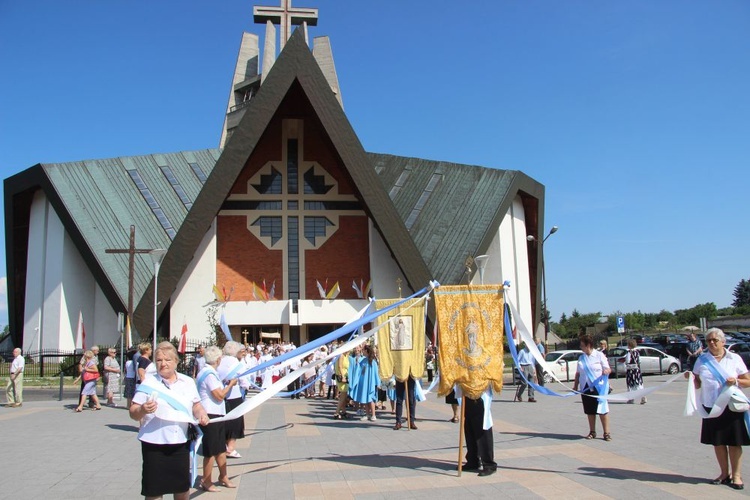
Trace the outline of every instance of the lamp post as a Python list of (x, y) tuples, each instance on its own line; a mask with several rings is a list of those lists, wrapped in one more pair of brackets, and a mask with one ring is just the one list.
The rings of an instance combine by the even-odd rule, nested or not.
[[(558, 231), (559, 227), (553, 225), (548, 234), (543, 239), (540, 244), (541, 249), (542, 269), (543, 294), (544, 316), (544, 337), (545, 349), (547, 348), (549, 327), (549, 312), (547, 307), (546, 284), (544, 248), (544, 244), (551, 235)], [(538, 239), (532, 235), (527, 235), (527, 241), (532, 241), (538, 243)]]
[(158, 298), (158, 274), (162, 260), (167, 251), (166, 249), (153, 249), (148, 252), (151, 257), (154, 267), (154, 298), (153, 321), (153, 342), (152, 349), (155, 351), (157, 343), (157, 320)]
[(484, 285), (484, 273), (489, 257), (488, 255), (480, 255), (474, 258), (474, 263), (476, 264), (479, 274), (480, 280), (480, 284)]

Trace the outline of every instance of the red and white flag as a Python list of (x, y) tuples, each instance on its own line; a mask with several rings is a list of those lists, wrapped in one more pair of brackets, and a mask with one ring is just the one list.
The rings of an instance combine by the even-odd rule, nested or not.
[(178, 352), (183, 355), (185, 354), (186, 350), (187, 339), (187, 335), (188, 329), (186, 321), (185, 321), (182, 328), (181, 333), (180, 339), (178, 347)]
[(85, 336), (86, 338), (84, 323), (82, 313), (82, 311), (79, 311), (79, 316), (77, 332), (75, 348), (81, 350), (85, 350), (86, 346), (86, 341)]

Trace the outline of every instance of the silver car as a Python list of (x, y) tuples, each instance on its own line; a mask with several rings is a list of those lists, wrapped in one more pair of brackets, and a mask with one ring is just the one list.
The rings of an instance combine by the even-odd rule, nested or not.
[[(638, 351), (640, 359), (640, 368), (642, 374), (664, 374), (662, 373), (675, 374), (681, 371), (681, 363), (679, 359), (653, 347), (646, 347), (638, 346), (634, 348)], [(624, 376), (626, 372), (625, 362), (627, 349), (622, 347), (617, 347), (610, 350), (608, 360), (613, 371), (619, 376)]]

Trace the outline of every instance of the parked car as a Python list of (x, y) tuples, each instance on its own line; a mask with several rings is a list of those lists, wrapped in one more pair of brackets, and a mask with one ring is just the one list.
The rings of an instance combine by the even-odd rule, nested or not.
[(664, 347), (672, 343), (685, 342), (689, 340), (687, 336), (680, 334), (663, 334), (652, 337), (651, 342), (659, 344)]
[[(668, 354), (657, 348), (642, 346), (638, 346), (635, 348), (638, 352), (640, 357), (640, 366), (642, 374), (659, 374), (663, 373), (676, 374), (681, 370), (681, 361), (677, 358)], [(613, 371), (619, 376), (624, 376), (626, 372), (625, 362), (627, 349), (618, 347), (611, 350), (608, 360)]]
[(746, 366), (750, 366), (750, 344), (745, 342), (738, 342), (730, 344), (729, 343), (725, 346), (728, 351), (738, 354), (744, 362)]
[(679, 359), (683, 368), (688, 369), (688, 350), (689, 342), (676, 342), (667, 345), (663, 350), (665, 353), (675, 357)]
[(627, 337), (623, 337), (617, 346), (627, 346), (628, 339), (635, 339), (637, 344), (641, 344), (645, 342), (647, 343), (652, 341), (651, 337), (635, 334), (637, 335), (631, 335)]
[(582, 350), (562, 350), (550, 352), (545, 356), (546, 368), (544, 378), (545, 383), (552, 383), (553, 379), (549, 372), (551, 372), (561, 381), (570, 381), (574, 380), (578, 362), (578, 358), (582, 354)]

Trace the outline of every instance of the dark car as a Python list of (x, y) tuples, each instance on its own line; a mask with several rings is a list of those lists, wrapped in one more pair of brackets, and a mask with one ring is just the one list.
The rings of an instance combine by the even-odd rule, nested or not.
[(623, 338), (617, 345), (620, 346), (627, 346), (628, 339), (634, 339), (639, 346), (645, 342), (647, 343), (652, 341), (650, 337), (641, 335), (632, 335)]
[(750, 366), (750, 343), (742, 342), (737, 342), (731, 344), (727, 343), (726, 348), (729, 351), (737, 354), (741, 357), (744, 362), (746, 366)]
[(659, 344), (664, 348), (671, 343), (686, 342), (689, 340), (685, 335), (677, 334), (663, 334), (652, 337), (652, 342)]
[(688, 359), (688, 350), (689, 342), (675, 342), (666, 345), (663, 349), (664, 352), (679, 359), (683, 367), (686, 367)]
[(657, 349), (661, 351), (664, 351), (664, 346), (658, 343), (652, 342), (645, 342), (637, 345), (639, 346), (637, 347), (646, 347), (653, 348)]

